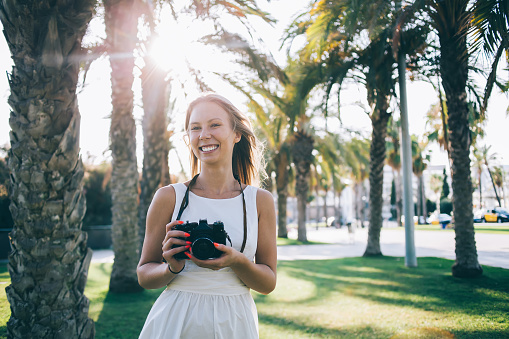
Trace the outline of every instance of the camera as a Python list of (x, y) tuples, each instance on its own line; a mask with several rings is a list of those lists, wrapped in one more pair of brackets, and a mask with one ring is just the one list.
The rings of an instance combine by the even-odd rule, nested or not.
[[(214, 242), (225, 245), (227, 237), (231, 244), (230, 238), (224, 229), (224, 225), (221, 221), (217, 221), (209, 225), (206, 219), (200, 219), (198, 223), (186, 221), (186, 223), (174, 226), (174, 230), (181, 230), (191, 235), (187, 238), (178, 237), (178, 239), (186, 240), (192, 242), (191, 247), (193, 255), (200, 260), (213, 259), (218, 258), (223, 253), (215, 248)], [(188, 258), (183, 252), (179, 252), (174, 257), (179, 260)], [(184, 245), (173, 245), (172, 248), (183, 246)]]

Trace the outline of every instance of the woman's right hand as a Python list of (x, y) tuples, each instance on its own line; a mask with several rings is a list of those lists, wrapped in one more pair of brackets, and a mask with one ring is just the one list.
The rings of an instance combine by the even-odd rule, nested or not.
[[(190, 236), (189, 234), (183, 231), (175, 230), (174, 227), (178, 224), (182, 224), (185, 222), (178, 220), (176, 220), (171, 222), (166, 225), (166, 235), (162, 243), (162, 252), (163, 257), (171, 268), (171, 271), (178, 272), (182, 270), (186, 261), (177, 259), (174, 256), (178, 253), (183, 252), (189, 249), (191, 245), (190, 242), (179, 238), (186, 238)], [(183, 245), (178, 247), (172, 248), (173, 245)]]

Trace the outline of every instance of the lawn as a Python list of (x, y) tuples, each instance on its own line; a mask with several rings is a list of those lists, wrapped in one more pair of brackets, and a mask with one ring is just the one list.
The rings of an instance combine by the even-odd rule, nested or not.
[[(275, 291), (267, 296), (253, 293), (259, 312), (260, 338), (470, 338), (496, 338), (509, 337), (509, 270), (486, 267), (482, 277), (475, 279), (456, 279), (449, 274), (452, 261), (438, 258), (419, 258), (419, 268), (405, 268), (403, 258), (383, 257), (379, 258), (350, 258), (314, 261), (281, 261), (278, 265), (278, 285)], [(107, 292), (111, 264), (92, 263), (85, 294), (91, 299), (90, 315), (96, 322), (96, 338), (136, 338), (152, 304), (161, 290), (125, 295), (115, 295)], [(0, 338), (4, 338), (9, 312), (4, 290), (6, 284), (0, 284)], [(0, 281), (9, 282), (5, 266), (0, 266)]]
[(304, 242), (296, 240), (297, 239), (283, 238), (279, 238), (278, 236), (277, 241), (277, 246), (296, 245), (308, 245), (327, 244), (322, 242), (308, 241)]
[[(509, 223), (498, 224), (496, 223), (488, 224), (490, 223), (475, 223), (474, 228), (476, 233), (506, 234), (509, 234)], [(441, 225), (434, 225), (418, 224), (420, 225), (415, 225), (414, 229), (422, 231), (447, 231), (454, 232), (453, 225), (446, 225), (449, 226), (445, 229), (442, 229)], [(384, 228), (384, 230), (403, 230), (405, 227), (390, 227), (388, 228)]]

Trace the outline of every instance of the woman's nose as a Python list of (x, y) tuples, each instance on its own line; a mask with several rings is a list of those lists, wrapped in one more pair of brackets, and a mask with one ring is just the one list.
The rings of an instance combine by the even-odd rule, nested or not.
[(207, 129), (203, 129), (201, 133), (200, 134), (199, 139), (202, 140), (210, 138), (210, 134), (208, 130)]

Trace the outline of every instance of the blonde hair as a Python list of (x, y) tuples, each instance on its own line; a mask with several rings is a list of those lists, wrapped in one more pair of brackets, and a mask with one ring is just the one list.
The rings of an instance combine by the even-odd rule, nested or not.
[[(260, 176), (264, 175), (263, 159), (262, 155), (263, 151), (263, 145), (259, 142), (254, 133), (249, 119), (227, 99), (215, 93), (210, 93), (202, 96), (191, 102), (186, 112), (185, 127), (185, 131), (188, 133), (190, 117), (193, 110), (198, 104), (210, 102), (218, 105), (229, 114), (233, 131), (241, 134), (241, 140), (234, 145), (232, 160), (232, 168), (234, 176), (238, 177), (241, 182), (250, 185), (258, 185), (260, 182)], [(201, 167), (199, 160), (190, 148), (191, 171), (193, 177), (198, 173)]]

